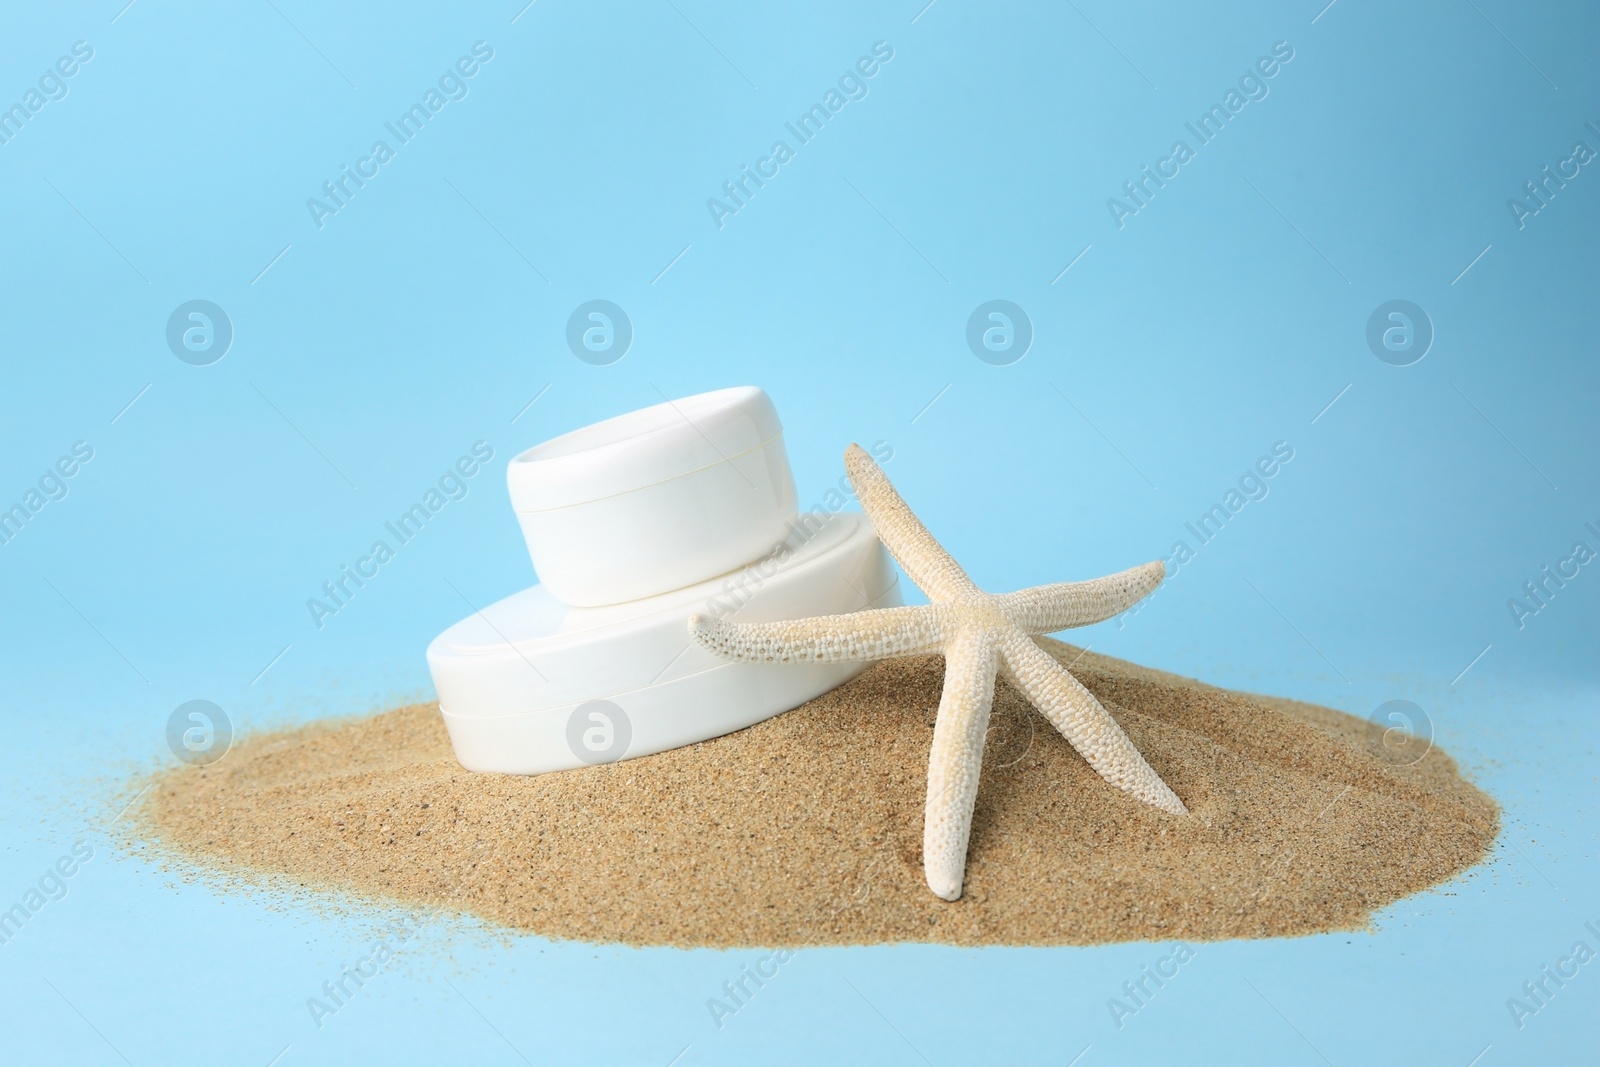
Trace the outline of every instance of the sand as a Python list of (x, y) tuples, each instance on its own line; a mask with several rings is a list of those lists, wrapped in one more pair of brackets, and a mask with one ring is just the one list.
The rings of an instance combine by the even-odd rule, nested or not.
[(938, 656), (887, 662), (803, 707), (723, 738), (636, 760), (534, 777), (473, 774), (457, 765), (433, 704), (245, 739), (218, 764), (163, 773), (139, 810), (138, 832), (207, 870), (284, 878), (311, 890), (472, 914), (505, 927), (555, 938), (668, 946), (788, 946), (901, 942), (1032, 945), (1270, 937), (1365, 927), (1376, 910), (1457, 875), (1483, 860), (1498, 830), (1499, 810), (1437, 746), (1411, 766), (1385, 759), (1363, 720), (1326, 708), (1218, 689), (1048, 640), (1042, 643), (1099, 697), (1192, 813), (1167, 816), (1106, 785), (1020, 695), (1001, 685), (989, 735), (962, 899), (939, 901), (923, 884), (920, 849), (926, 766), (944, 665)]

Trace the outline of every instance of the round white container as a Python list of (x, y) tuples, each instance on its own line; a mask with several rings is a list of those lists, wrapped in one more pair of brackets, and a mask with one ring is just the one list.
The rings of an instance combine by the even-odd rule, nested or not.
[(779, 551), (735, 572), (657, 596), (613, 606), (584, 609), (561, 604), (543, 584), (512, 595), (455, 624), (431, 643), (426, 655), (457, 760), (470, 771), (535, 774), (656, 753), (744, 728), (816, 697), (859, 674), (867, 664), (775, 664), (731, 662), (700, 647), (689, 634), (686, 620), (695, 613), (738, 621), (773, 621), (899, 605), (902, 597), (893, 565), (864, 515), (806, 515), (794, 525)]
[(797, 497), (776, 410), (763, 390), (749, 386), (713, 391), (649, 407), (588, 426), (531, 448), (509, 461), (507, 477), (511, 499), (542, 586), (560, 602), (582, 608), (618, 604), (682, 588), (746, 565), (782, 544), (797, 513)]

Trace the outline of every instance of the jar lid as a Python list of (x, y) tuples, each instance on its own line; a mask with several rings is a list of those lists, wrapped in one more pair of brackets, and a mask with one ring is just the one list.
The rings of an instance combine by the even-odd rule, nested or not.
[(741, 621), (772, 621), (898, 605), (902, 601), (893, 565), (864, 515), (804, 515), (783, 551), (730, 576), (632, 603), (592, 609), (567, 608), (538, 585), (489, 606), (445, 631), (427, 649), (440, 710), (458, 761), (470, 771), (535, 774), (650, 754), (719, 736), (781, 713), (842, 684), (865, 668), (865, 663), (733, 663), (702, 648), (689, 634), (686, 621), (691, 614), (720, 613)]
[(895, 574), (864, 515), (842, 513), (802, 516), (782, 550), (737, 572), (664, 594), (606, 607), (574, 608), (560, 602), (540, 584), (477, 611), (436, 637), (426, 654), (442, 707), (459, 717), (499, 716), (613, 696), (726, 665), (728, 661), (692, 642), (686, 623), (690, 614), (713, 614), (741, 621), (768, 621), (847, 612), (868, 607), (895, 586)]
[(773, 403), (761, 388), (741, 385), (657, 404), (587, 426), (535, 446), (515, 456), (507, 466), (507, 481), (514, 510), (521, 513), (545, 511), (593, 501), (654, 485), (733, 459), (758, 448), (781, 435), (782, 426)]

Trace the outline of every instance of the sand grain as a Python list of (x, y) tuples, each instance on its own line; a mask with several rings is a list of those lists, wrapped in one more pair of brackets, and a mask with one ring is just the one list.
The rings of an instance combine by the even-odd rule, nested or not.
[(891, 662), (790, 713), (712, 742), (621, 763), (535, 777), (472, 774), (457, 765), (434, 705), (410, 706), (358, 721), (248, 738), (216, 766), (165, 773), (141, 810), (142, 831), (206, 867), (280, 875), (343, 892), (465, 911), (512, 928), (557, 938), (685, 946), (762, 946), (920, 941), (960, 944), (1086, 944), (1139, 939), (1203, 940), (1300, 934), (1363, 926), (1375, 910), (1460, 873), (1483, 859), (1498, 829), (1498, 808), (1436, 747), (1411, 767), (1385, 763), (1369, 739), (1366, 722), (1330, 709), (1235, 693), (1047, 641), (1043, 642), (1107, 707), (1192, 812), (1187, 819), (1164, 815), (1107, 786), (1020, 696), (1002, 685), (990, 730), (962, 900), (952, 904), (935, 899), (922, 882), (920, 843), (927, 757), (943, 674), (938, 656)]

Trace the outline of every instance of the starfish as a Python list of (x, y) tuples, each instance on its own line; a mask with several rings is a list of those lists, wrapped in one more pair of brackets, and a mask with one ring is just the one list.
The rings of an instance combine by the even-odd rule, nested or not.
[(1153, 591), (1166, 575), (1160, 560), (1091, 581), (1042, 585), (998, 596), (980, 590), (909, 508), (878, 465), (856, 444), (845, 452), (845, 465), (863, 508), (886, 549), (933, 603), (769, 623), (729, 623), (696, 615), (689, 619), (689, 631), (701, 645), (728, 658), (767, 663), (869, 661), (939, 652), (945, 656), (946, 668), (929, 761), (923, 844), (924, 875), (931, 891), (950, 902), (961, 896), (972, 819), (997, 673), (1023, 693), (1105, 781), (1170, 814), (1188, 814), (1185, 806), (1146, 761), (1098, 700), (1033, 640), (1034, 636), (1102, 621), (1122, 612)]

